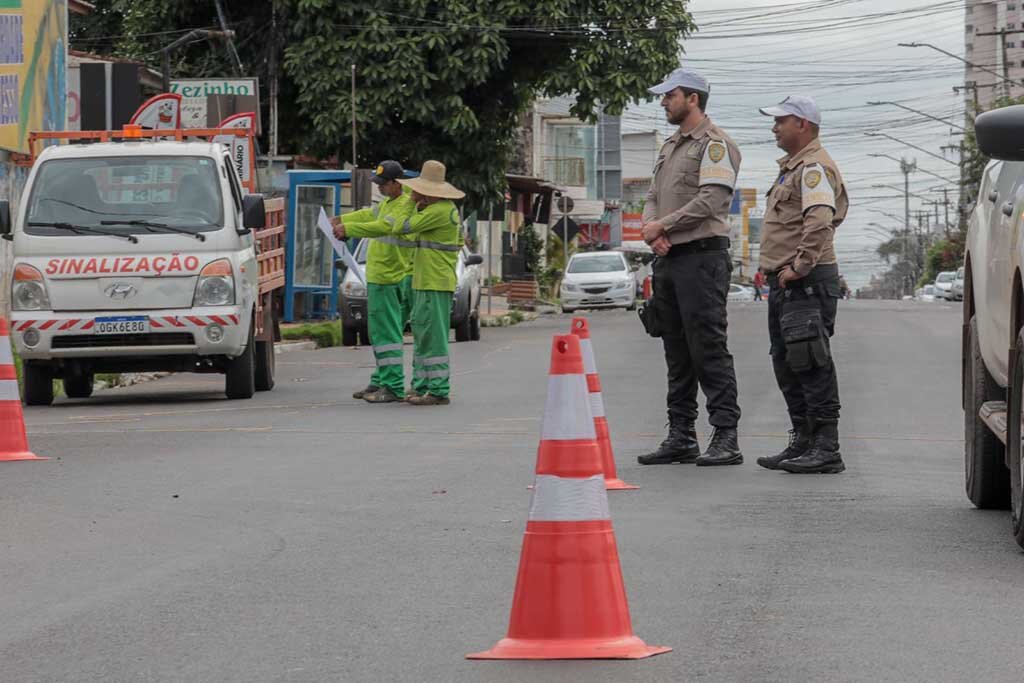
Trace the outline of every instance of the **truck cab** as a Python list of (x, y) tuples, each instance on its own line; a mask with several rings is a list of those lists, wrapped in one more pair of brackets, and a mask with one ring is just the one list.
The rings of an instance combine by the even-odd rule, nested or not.
[(225, 374), (225, 394), (230, 398), (250, 398), (256, 390), (273, 387), (273, 344), (276, 327), (270, 293), (276, 283), (265, 277), (265, 264), (260, 262), (257, 232), (266, 226), (266, 209), (262, 195), (247, 194), (225, 146), (216, 142), (132, 139), (46, 147), (32, 165), (17, 216), (0, 221), (3, 238), (13, 240), (11, 336), (23, 363), (26, 404), (43, 406), (53, 401), (53, 379), (61, 379), (67, 396), (81, 399), (90, 396), (95, 372), (172, 371), (216, 372)]

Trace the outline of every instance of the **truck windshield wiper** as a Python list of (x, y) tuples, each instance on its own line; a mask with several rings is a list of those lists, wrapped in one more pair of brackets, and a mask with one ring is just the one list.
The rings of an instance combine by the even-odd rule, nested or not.
[(100, 225), (122, 225), (142, 227), (152, 230), (155, 229), (163, 229), (175, 233), (191, 235), (201, 241), (205, 241), (206, 237), (204, 234), (181, 228), (175, 227), (162, 223), (143, 220), (102, 220)]
[(29, 221), (26, 225), (34, 227), (48, 227), (80, 233), (87, 233), (105, 235), (118, 238), (126, 239), (132, 243), (138, 243), (138, 238), (133, 235), (127, 235), (112, 231), (108, 231), (93, 227), (74, 224), (66, 222), (51, 222)]

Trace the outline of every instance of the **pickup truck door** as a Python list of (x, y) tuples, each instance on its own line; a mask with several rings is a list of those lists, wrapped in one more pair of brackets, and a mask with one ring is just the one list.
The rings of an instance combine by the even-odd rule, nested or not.
[(1007, 351), (1012, 343), (1010, 337), (1011, 301), (1014, 270), (1019, 260), (1017, 251), (1018, 233), (1017, 226), (1020, 213), (1020, 203), (1016, 195), (1020, 184), (1019, 180), (1024, 168), (1024, 162), (1005, 162), (1000, 170), (997, 185), (984, 197), (979, 197), (979, 201), (988, 202), (990, 214), (987, 256), (988, 260), (988, 286), (985, 292), (987, 301), (983, 304), (988, 311), (980, 317), (988, 321), (986, 332), (982, 334), (983, 342), (989, 348), (982, 354), (987, 358), (998, 360), (996, 376), (1006, 374)]

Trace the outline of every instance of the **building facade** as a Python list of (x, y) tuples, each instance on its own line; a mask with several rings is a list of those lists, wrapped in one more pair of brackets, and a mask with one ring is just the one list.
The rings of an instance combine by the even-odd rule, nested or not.
[[(965, 60), (970, 63), (965, 66), (965, 97), (971, 105), (987, 111), (999, 97), (1024, 97), (1024, 86), (1020, 85), (1024, 75), (1024, 0), (967, 0), (965, 11)], [(1013, 80), (1014, 84), (1008, 83), (1006, 79)]]

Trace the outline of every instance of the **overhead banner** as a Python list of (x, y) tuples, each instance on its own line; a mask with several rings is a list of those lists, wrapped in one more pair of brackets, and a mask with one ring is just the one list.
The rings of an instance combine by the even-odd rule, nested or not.
[(65, 68), (67, 60), (67, 0), (0, 0), (0, 149), (27, 153), (29, 132), (64, 130), (66, 121), (66, 97)]
[[(229, 148), (232, 161), (235, 165), (241, 179), (243, 183), (249, 183), (252, 176), (252, 168), (253, 164), (251, 138), (226, 135), (219, 135), (214, 137), (213, 142), (225, 144)], [(218, 128), (229, 128), (248, 129), (255, 133), (256, 125), (256, 112), (245, 112), (228, 117), (221, 121)]]
[(173, 94), (160, 94), (151, 98), (141, 105), (129, 123), (138, 125), (145, 129), (153, 130), (174, 129), (181, 127), (181, 96)]

